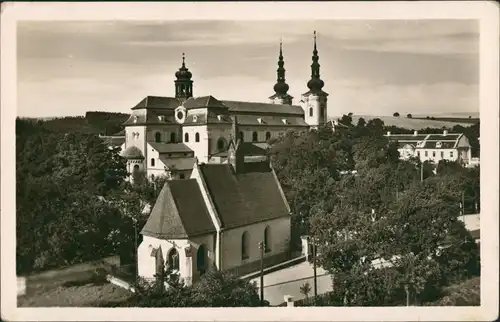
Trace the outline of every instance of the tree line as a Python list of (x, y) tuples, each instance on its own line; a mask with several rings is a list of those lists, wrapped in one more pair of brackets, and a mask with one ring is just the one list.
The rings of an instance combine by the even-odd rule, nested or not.
[[(419, 159), (401, 160), (395, 142), (388, 141), (384, 134), (388, 129), (379, 118), (365, 122), (361, 118), (356, 126), (348, 115), (339, 120), (345, 127), (339, 126), (334, 133), (329, 127), (323, 127), (314, 132), (290, 133), (272, 142), (271, 152), (273, 165), (292, 209), (292, 239), (299, 245), (299, 235), (310, 235), (318, 250), (318, 261), (323, 268), (333, 275), (333, 290), (328, 296), (327, 305), (389, 305), (422, 304), (434, 302), (448, 285), (479, 275), (479, 253), (477, 245), (459, 218), (462, 199), (475, 203), (479, 201), (479, 168), (468, 169), (451, 162), (439, 162), (436, 175), (432, 170), (436, 165), (422, 164)], [(373, 263), (381, 260), (386, 264), (375, 268)]]

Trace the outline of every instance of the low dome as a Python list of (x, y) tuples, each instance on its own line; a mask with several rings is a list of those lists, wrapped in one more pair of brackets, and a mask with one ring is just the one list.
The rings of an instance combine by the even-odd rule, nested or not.
[(178, 80), (182, 79), (186, 80), (190, 80), (192, 78), (192, 74), (187, 68), (183, 68), (181, 67), (175, 74), (175, 75)]
[(140, 149), (134, 146), (130, 146), (132, 147), (128, 147), (123, 153), (122, 156), (127, 159), (144, 159), (144, 157)]

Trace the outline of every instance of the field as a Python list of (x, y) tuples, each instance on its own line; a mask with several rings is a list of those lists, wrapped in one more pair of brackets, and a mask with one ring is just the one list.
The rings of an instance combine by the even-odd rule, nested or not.
[[(474, 124), (478, 122), (479, 122), (480, 119), (478, 118), (467, 118), (449, 117), (433, 117), (435, 118), (429, 121), (439, 121), (457, 123), (463, 123)], [(425, 117), (414, 117), (413, 119), (425, 120), (429, 120)]]
[(60, 284), (55, 284), (42, 286), (42, 285), (26, 295), (18, 297), (18, 307), (94, 307), (106, 302), (123, 301), (130, 297), (132, 293), (124, 289), (109, 283), (103, 278), (77, 282), (68, 282)]

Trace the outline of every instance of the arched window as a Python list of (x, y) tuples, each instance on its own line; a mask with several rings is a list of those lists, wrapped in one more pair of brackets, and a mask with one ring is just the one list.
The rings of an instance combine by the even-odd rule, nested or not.
[(200, 142), (200, 135), (197, 131), (195, 134), (195, 142)]
[(267, 141), (271, 138), (271, 134), (268, 130), (268, 132), (266, 132), (266, 141)]
[(226, 143), (224, 139), (225, 138), (219, 138), (217, 142), (217, 149), (219, 152), (224, 150), (226, 145)]
[(161, 134), (160, 132), (156, 132), (155, 135), (155, 142), (157, 142), (157, 143), (161, 142)]
[(241, 256), (242, 260), (248, 259), (249, 258), (248, 245), (248, 232), (245, 231), (242, 235), (241, 240)]
[(313, 115), (313, 109), (311, 106), (309, 109), (309, 116), (312, 117)]
[(243, 143), (244, 139), (244, 134), (241, 130), (239, 133), (239, 138)]
[(198, 248), (197, 255), (197, 269), (200, 275), (201, 275), (204, 273), (205, 273), (206, 266), (205, 265), (205, 249), (204, 245), (202, 245)]
[(135, 164), (137, 165), (134, 165), (133, 170), (134, 174), (135, 173), (139, 171), (139, 165)]
[(151, 174), (151, 179), (153, 182), (155, 178), (154, 174)]
[(190, 134), (186, 133), (184, 135), (184, 142), (189, 142), (189, 135)]
[(151, 158), (150, 162), (152, 167), (156, 166), (155, 165), (155, 159), (153, 158)]
[(266, 227), (264, 230), (264, 246), (265, 252), (270, 252), (271, 250), (270, 232), (270, 228), (271, 227), (267, 226)]
[(170, 141), (171, 143), (175, 143), (176, 139), (176, 135), (175, 132), (172, 132), (170, 135)]
[(254, 131), (252, 134), (252, 140), (253, 142), (257, 142), (258, 140), (258, 133)]
[(169, 251), (168, 256), (168, 263), (171, 270), (179, 270), (179, 254), (175, 248), (173, 248)]

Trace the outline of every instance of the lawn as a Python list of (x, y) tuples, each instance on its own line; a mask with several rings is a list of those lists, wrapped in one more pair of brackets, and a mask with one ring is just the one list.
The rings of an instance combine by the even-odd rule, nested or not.
[(133, 294), (126, 290), (101, 279), (102, 280), (89, 280), (81, 282), (71, 282), (62, 284), (54, 285), (50, 287), (39, 287), (36, 291), (26, 295), (18, 297), (18, 307), (94, 307), (105, 302), (116, 302), (125, 300)]

